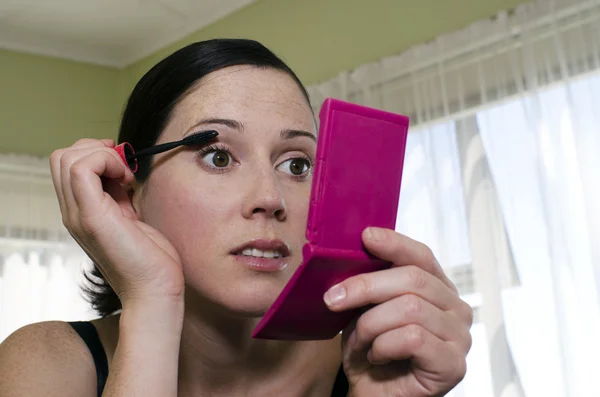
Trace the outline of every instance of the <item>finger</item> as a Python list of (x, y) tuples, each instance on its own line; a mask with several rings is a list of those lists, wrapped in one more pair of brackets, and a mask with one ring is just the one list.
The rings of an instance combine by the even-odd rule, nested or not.
[(470, 347), (470, 335), (465, 324), (456, 317), (442, 310), (416, 295), (406, 294), (376, 306), (360, 316), (353, 332), (348, 339), (348, 343), (351, 348), (360, 351), (368, 347), (376, 337), (394, 329), (403, 327), (411, 324), (419, 325), (443, 341), (457, 344), (461, 346), (462, 351), (468, 351)]
[(114, 146), (114, 140), (110, 139), (102, 139), (82, 138), (75, 142), (69, 149), (81, 149), (93, 147), (98, 147), (98, 148)]
[(131, 171), (122, 161), (114, 151), (107, 149), (105, 150), (98, 150), (81, 158), (71, 166), (70, 173), (72, 192), (80, 212), (82, 218), (93, 216), (98, 208), (102, 206), (104, 200), (109, 199), (114, 200), (103, 189), (101, 176), (119, 183), (125, 184), (133, 182), (133, 175)]
[(401, 295), (409, 293), (417, 295), (444, 310), (452, 310), (459, 298), (440, 280), (431, 274), (416, 266), (406, 266), (402, 267), (394, 267), (389, 269), (356, 275), (347, 279), (332, 287), (324, 296), (325, 302), (332, 311), (342, 311), (362, 307), (369, 304), (379, 304)]
[(114, 147), (114, 140), (110, 139), (104, 139), (98, 140), (85, 138), (78, 141), (68, 149), (57, 149), (50, 155), (49, 162), (54, 189), (58, 199), (60, 210), (63, 215), (66, 215), (67, 210), (62, 187), (61, 166), (61, 158), (64, 153), (70, 149), (77, 147), (77, 148), (100, 147)]
[(105, 146), (110, 148), (114, 148), (116, 144), (114, 140), (112, 139), (101, 139), (101, 141)]
[(443, 310), (448, 311), (470, 326), (473, 320), (473, 311), (471, 307), (452, 291), (438, 278), (416, 266), (405, 266), (401, 267), (394, 267), (385, 270), (361, 274), (351, 277), (334, 286), (324, 294), (324, 300), (330, 310), (337, 312), (379, 304), (405, 294), (414, 294)]
[[(97, 140), (82, 139), (74, 144), (72, 147), (63, 151), (59, 162), (60, 172), (61, 190), (65, 208), (68, 217), (77, 218), (78, 207), (74, 196), (71, 184), (71, 168), (78, 160), (90, 154), (100, 150), (108, 150), (104, 144)], [(68, 221), (71, 223), (72, 219)]]
[(466, 372), (465, 355), (456, 349), (452, 344), (444, 342), (421, 326), (415, 325), (409, 325), (404, 327), (389, 331), (377, 337), (367, 355), (368, 360), (374, 365), (381, 365), (391, 361), (397, 361), (410, 359), (413, 367), (420, 375), (413, 371), (423, 386), (427, 383), (428, 388), (436, 389), (434, 395), (445, 390), (445, 388), (458, 383), (464, 376)]
[(130, 192), (130, 187), (123, 186), (118, 180), (112, 179), (103, 178), (102, 181), (103, 190), (110, 195), (115, 202), (119, 205), (124, 216), (128, 217), (129, 219), (136, 220), (138, 219), (135, 211), (131, 203)]
[(65, 223), (66, 217), (66, 206), (64, 201), (64, 197), (62, 189), (60, 160), (65, 150), (66, 149), (59, 149), (52, 152), (49, 158), (49, 162), (50, 168), (53, 184), (58, 200), (60, 210), (63, 217), (63, 223)]
[(415, 265), (432, 274), (437, 277), (453, 291), (458, 294), (456, 287), (446, 275), (429, 247), (404, 235), (400, 234), (388, 229), (371, 227), (364, 230), (362, 237), (366, 248), (374, 255), (382, 259), (393, 263), (394, 266)]

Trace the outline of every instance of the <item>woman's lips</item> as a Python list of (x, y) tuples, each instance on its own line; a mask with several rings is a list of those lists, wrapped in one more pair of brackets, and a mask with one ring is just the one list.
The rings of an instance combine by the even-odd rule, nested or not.
[(275, 258), (257, 257), (245, 255), (234, 255), (235, 260), (244, 265), (248, 266), (250, 269), (262, 272), (276, 272), (284, 270), (288, 264), (288, 258), (286, 257)]

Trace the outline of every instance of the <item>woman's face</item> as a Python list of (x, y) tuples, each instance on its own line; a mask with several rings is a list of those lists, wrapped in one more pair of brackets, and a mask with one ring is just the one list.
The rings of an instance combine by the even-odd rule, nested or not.
[(156, 157), (150, 177), (137, 194), (135, 201), (141, 219), (161, 232), (170, 240), (181, 256), (188, 291), (240, 315), (260, 316), (267, 310), (301, 262), (312, 176), (312, 163), (316, 150), (316, 128), (311, 110), (299, 87), (289, 75), (274, 69), (261, 69), (250, 66), (237, 66), (223, 69), (208, 75), (177, 105), (157, 144), (181, 139), (198, 131), (215, 130), (219, 133), (216, 143), (203, 147), (175, 150)]

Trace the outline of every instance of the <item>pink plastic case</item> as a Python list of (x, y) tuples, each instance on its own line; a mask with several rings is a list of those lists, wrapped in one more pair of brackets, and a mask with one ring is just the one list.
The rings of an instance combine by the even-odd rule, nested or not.
[(306, 234), (308, 242), (303, 248), (303, 262), (253, 332), (254, 338), (288, 340), (313, 340), (334, 338), (358, 314), (357, 310), (335, 313), (328, 309), (323, 300), (324, 293), (332, 286), (354, 275), (388, 268), (392, 264), (373, 257), (364, 249), (361, 238), (362, 231), (371, 225), (391, 229), (395, 228), (409, 121), (407, 117), (336, 100), (330, 98), (325, 101), (320, 112), (320, 127)]

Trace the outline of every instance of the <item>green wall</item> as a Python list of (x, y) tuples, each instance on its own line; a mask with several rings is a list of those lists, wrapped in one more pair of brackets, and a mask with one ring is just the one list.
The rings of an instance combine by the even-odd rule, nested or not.
[(0, 50), (0, 153), (23, 153), (41, 156), (49, 155), (54, 149), (67, 146), (82, 137), (113, 137), (115, 132), (119, 116), (117, 94), (119, 70), (50, 58)]
[(307, 85), (331, 78), (343, 70), (354, 68), (364, 63), (375, 61), (383, 57), (399, 53), (417, 44), (426, 42), (443, 33), (462, 28), (475, 21), (492, 16), (501, 10), (513, 8), (525, 0), (302, 0), (260, 0), (135, 64), (128, 68), (132, 84), (156, 62), (174, 50), (188, 43), (216, 37), (246, 37), (260, 41), (283, 58)]
[(82, 136), (115, 138), (121, 107), (135, 83), (153, 64), (176, 49), (190, 42), (217, 37), (245, 37), (259, 40), (278, 54), (296, 71), (305, 84), (310, 85), (335, 76), (341, 71), (400, 52), (420, 43), (426, 42), (445, 32), (460, 29), (475, 21), (495, 15), (500, 10), (512, 8), (525, 0), (260, 0), (227, 17), (122, 70), (111, 69), (46, 58), (0, 51), (0, 132), (3, 138), (0, 142), (0, 152), (15, 152), (48, 155), (54, 148), (67, 145)]

